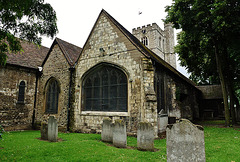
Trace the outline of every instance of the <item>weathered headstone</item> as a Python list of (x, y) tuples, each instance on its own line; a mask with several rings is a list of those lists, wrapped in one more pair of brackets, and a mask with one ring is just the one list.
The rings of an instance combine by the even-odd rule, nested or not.
[(127, 140), (126, 125), (125, 121), (121, 120), (122, 119), (119, 119), (115, 120), (115, 122), (113, 128), (113, 145), (120, 148), (126, 148), (127, 146)]
[(55, 116), (50, 116), (48, 122), (48, 140), (52, 142), (57, 142), (58, 133), (58, 129), (57, 120), (53, 117)]
[(189, 120), (183, 119), (182, 119), (175, 123), (176, 124), (171, 124), (167, 126), (167, 161), (170, 162), (182, 161), (187, 162), (191, 162), (195, 161), (200, 162), (205, 162), (205, 147), (204, 136), (204, 132), (203, 127), (192, 124)]
[(46, 122), (42, 122), (41, 125), (41, 139), (44, 140), (48, 140), (48, 124)]
[(112, 120), (109, 118), (105, 118), (103, 119), (102, 128), (101, 137), (102, 141), (109, 142), (113, 142), (113, 133)]
[(138, 124), (137, 139), (137, 148), (140, 150), (154, 151), (154, 131), (153, 127), (150, 123), (146, 122), (141, 122)]
[(162, 133), (166, 131), (166, 128), (168, 124), (168, 115), (166, 114), (159, 114), (158, 117), (158, 133)]

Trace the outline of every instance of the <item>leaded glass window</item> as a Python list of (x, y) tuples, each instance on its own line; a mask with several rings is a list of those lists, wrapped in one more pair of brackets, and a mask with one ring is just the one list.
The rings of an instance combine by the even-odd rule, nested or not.
[(85, 78), (83, 82), (82, 89), (82, 104), (83, 110), (88, 111), (101, 111), (122, 112), (126, 112), (127, 110), (127, 78), (125, 74), (120, 70), (114, 67), (107, 65), (101, 65), (101, 66), (94, 70), (89, 73)]
[(19, 85), (19, 89), (18, 98), (18, 103), (24, 103), (24, 99), (25, 89), (25, 82), (23, 81), (21, 81)]
[(146, 36), (141, 39), (141, 43), (142, 43), (146, 46), (148, 46), (148, 38)]
[(59, 92), (59, 88), (58, 83), (56, 79), (53, 78), (49, 80), (47, 84), (46, 99), (46, 113), (55, 114), (59, 113), (58, 112), (58, 104)]

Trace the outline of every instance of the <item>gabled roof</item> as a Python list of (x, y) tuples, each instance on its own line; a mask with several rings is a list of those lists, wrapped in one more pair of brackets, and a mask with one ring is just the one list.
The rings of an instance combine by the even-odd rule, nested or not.
[(102, 10), (99, 15), (87, 40), (83, 48), (85, 47), (95, 27), (98, 20), (103, 13), (119, 30), (129, 39), (129, 40), (140, 52), (148, 58), (152, 59), (153, 61), (159, 65), (163, 66), (164, 68), (172, 73), (176, 76), (180, 78), (189, 84), (195, 87), (195, 83), (190, 80), (182, 74), (169, 64), (152, 51), (145, 46), (134, 36), (117, 21), (109, 14), (103, 9)]
[(20, 52), (16, 54), (14, 53), (9, 53), (7, 54), (8, 58), (7, 60), (7, 64), (20, 66), (23, 67), (37, 69), (40, 67), (43, 61), (46, 56), (49, 49), (49, 48), (42, 46), (38, 46), (33, 43), (26, 41), (20, 41), (23, 49), (23, 52)]
[(55, 44), (58, 44), (67, 61), (70, 66), (73, 66), (77, 60), (80, 55), (80, 54), (82, 50), (83, 49), (77, 46), (67, 42), (58, 38), (55, 38), (55, 39), (48, 53), (46, 58), (44, 60), (42, 64), (42, 66), (44, 65), (50, 54)]

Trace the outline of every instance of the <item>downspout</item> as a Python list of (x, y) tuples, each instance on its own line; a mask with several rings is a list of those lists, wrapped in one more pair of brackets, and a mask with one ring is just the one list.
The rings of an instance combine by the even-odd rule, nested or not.
[(33, 112), (32, 119), (32, 129), (35, 129), (35, 117), (36, 103), (37, 97), (38, 85), (38, 81), (39, 77), (42, 73), (42, 67), (38, 67), (38, 70), (36, 72), (36, 78), (35, 87), (34, 102)]
[(74, 67), (71, 67), (69, 68), (70, 74), (69, 89), (68, 100), (67, 115), (67, 131), (70, 131), (70, 112), (71, 102), (71, 98), (72, 86), (73, 82), (72, 81), (73, 73), (75, 69)]

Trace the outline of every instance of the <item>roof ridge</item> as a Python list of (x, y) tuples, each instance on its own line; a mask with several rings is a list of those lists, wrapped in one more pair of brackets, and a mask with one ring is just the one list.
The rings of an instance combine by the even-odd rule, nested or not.
[(56, 37), (57, 38), (55, 38), (63, 52), (66, 57), (69, 64), (72, 65), (73, 64), (73, 60), (72, 60), (64, 46), (65, 45), (62, 45), (61, 41), (63, 41), (67, 43), (69, 43), (61, 39)]
[(82, 48), (74, 44), (64, 40), (60, 38), (56, 37), (58, 39), (71, 45), (76, 47), (80, 48)]

